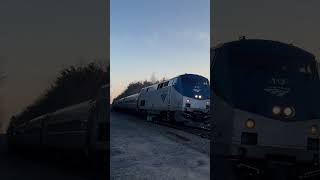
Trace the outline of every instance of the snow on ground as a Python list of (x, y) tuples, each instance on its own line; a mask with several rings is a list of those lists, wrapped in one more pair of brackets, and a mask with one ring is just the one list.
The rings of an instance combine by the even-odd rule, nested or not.
[(137, 179), (141, 180), (146, 179), (164, 179), (203, 180), (208, 180), (210, 176), (209, 140), (190, 134), (170, 128), (144, 121), (135, 116), (112, 112), (110, 120), (111, 124), (110, 129), (110, 136), (111, 158), (110, 165), (111, 179)]

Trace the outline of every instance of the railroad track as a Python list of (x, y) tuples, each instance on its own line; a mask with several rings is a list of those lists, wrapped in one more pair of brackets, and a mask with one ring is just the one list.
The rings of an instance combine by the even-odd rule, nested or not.
[(159, 121), (153, 121), (153, 123), (154, 123), (165, 126), (179, 130), (181, 130), (195, 135), (199, 136), (203, 138), (210, 139), (210, 129), (206, 128), (196, 127), (192, 127), (181, 124), (174, 124), (167, 122), (157, 120)]
[[(157, 124), (165, 126), (179, 130), (181, 130), (189, 133), (192, 134), (199, 136), (206, 139), (210, 139), (210, 129), (206, 127), (196, 126), (188, 126), (181, 124), (173, 124), (165, 120), (161, 120), (157, 118), (156, 118), (150, 122)], [(135, 116), (139, 118), (141, 118), (141, 115), (136, 113), (128, 113)], [(146, 120), (144, 119), (143, 119), (144, 121)]]

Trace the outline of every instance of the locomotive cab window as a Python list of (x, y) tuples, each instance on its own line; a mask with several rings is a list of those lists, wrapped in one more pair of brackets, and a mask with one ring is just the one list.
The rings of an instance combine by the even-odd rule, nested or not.
[(289, 73), (293, 73), (303, 75), (309, 77), (315, 78), (315, 77), (317, 73), (315, 65), (312, 63), (298, 63), (294, 61), (291, 62), (286, 59), (264, 59), (253, 57), (243, 57), (239, 58), (234, 58), (235, 63), (233, 67), (251, 71), (252, 70), (263, 72), (268, 72)]
[(163, 87), (163, 83), (159, 84), (157, 89), (161, 89)]

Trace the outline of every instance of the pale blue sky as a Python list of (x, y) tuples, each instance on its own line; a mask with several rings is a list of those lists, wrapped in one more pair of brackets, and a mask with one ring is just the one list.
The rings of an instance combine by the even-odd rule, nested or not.
[(110, 33), (110, 41), (111, 83), (111, 98), (117, 96), (130, 82), (134, 81), (150, 79), (153, 72), (157, 76), (155, 77), (160, 78), (164, 77), (169, 78), (186, 73), (194, 73), (202, 75), (209, 78), (209, 68), (210, 28), (210, 15), (209, 0), (134, 0), (111, 0)]

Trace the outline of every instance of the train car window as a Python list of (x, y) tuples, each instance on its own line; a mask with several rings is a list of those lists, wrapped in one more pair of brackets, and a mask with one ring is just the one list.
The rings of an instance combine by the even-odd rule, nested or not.
[(141, 100), (140, 102), (140, 106), (145, 106), (145, 100)]

